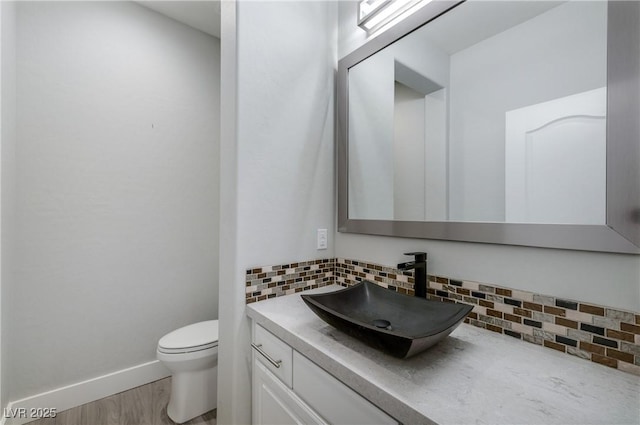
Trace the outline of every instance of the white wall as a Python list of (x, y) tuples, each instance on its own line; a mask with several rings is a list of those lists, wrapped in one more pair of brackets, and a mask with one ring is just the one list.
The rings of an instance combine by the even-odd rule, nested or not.
[(393, 170), (394, 174), (393, 185), (393, 218), (397, 220), (425, 220), (425, 154), (426, 104), (424, 94), (416, 91), (407, 86), (396, 81), (393, 105), (394, 109), (393, 134)]
[(350, 71), (349, 100), (355, 107), (349, 111), (349, 139), (354, 141), (349, 147), (350, 168), (349, 173), (349, 191), (352, 195), (349, 199), (349, 215), (355, 219), (392, 219), (394, 215), (394, 181), (393, 158), (394, 116), (394, 58), (391, 51), (386, 50), (379, 55), (357, 64)]
[[(417, 39), (403, 39), (401, 42), (365, 60), (350, 68), (349, 101), (351, 105), (362, 105), (349, 110), (349, 138), (352, 142), (349, 146), (349, 193), (349, 214), (351, 218), (362, 219), (394, 219), (394, 192), (400, 186), (406, 186), (404, 180), (400, 183), (394, 182), (394, 178), (401, 177), (394, 173), (394, 98), (397, 94), (395, 88), (396, 79), (404, 84), (412, 85), (405, 81), (401, 81), (403, 76), (396, 75), (397, 61), (404, 68), (410, 68), (413, 72), (431, 80), (434, 87), (448, 85), (449, 71), (449, 56), (436, 46)], [(415, 55), (416, 49), (420, 49), (421, 55)]]
[[(360, 259), (390, 265), (407, 260), (403, 252), (424, 250), (429, 253), (429, 273), (445, 275), (455, 278), (482, 281), (514, 288), (634, 310), (640, 310), (640, 256), (572, 251), (457, 242), (437, 241), (336, 233), (335, 252), (337, 257)], [(339, 36), (338, 49), (341, 58), (366, 41), (363, 31), (356, 26), (355, 12), (356, 2), (339, 2)]]
[[(262, 2), (237, 2), (237, 19), (233, 20), (234, 2), (222, 2), (222, 34), (223, 104), (236, 105), (235, 112), (223, 110), (221, 195), (222, 247), (229, 246), (235, 254), (221, 256), (220, 305), (221, 324), (219, 362), (219, 386), (226, 388), (219, 392), (217, 421), (222, 424), (245, 424), (251, 421), (249, 323), (245, 316), (245, 270), (251, 267), (333, 256), (333, 242), (330, 237), (328, 250), (316, 251), (316, 228), (335, 228), (333, 139), (335, 40), (333, 36), (337, 17), (335, 3), (322, 1)], [(236, 90), (227, 87), (235, 82)], [(237, 74), (233, 72), (237, 58)]]
[(441, 89), (426, 95), (396, 81), (394, 105), (394, 191), (394, 219), (413, 221), (438, 221), (447, 219), (447, 188), (446, 89)]
[(3, 0), (0, 4), (0, 140), (0, 180), (1, 184), (0, 193), (0, 267), (1, 271), (0, 276), (0, 408), (4, 407), (8, 398), (9, 388), (7, 384), (9, 349), (5, 336), (9, 326), (9, 315), (12, 307), (7, 289), (12, 278), (11, 243), (13, 239), (13, 212), (15, 204), (15, 165), (13, 159), (15, 155), (16, 136), (15, 131), (15, 105), (16, 99), (15, 84), (16, 72), (15, 49), (15, 3)]
[(17, 90), (16, 207), (14, 259), (15, 280), (8, 282), (10, 299), (2, 300), (14, 306), (1, 343), (9, 353), (9, 367), (5, 372), (12, 400), (154, 360), (157, 341), (164, 333), (193, 322), (217, 317), (217, 253), (219, 86), (219, 40), (130, 2), (20, 2), (17, 6)]
[(427, 136), (425, 140), (425, 155), (423, 163), (425, 164), (425, 197), (426, 202), (425, 209), (425, 221), (440, 221), (448, 219), (448, 142), (447, 138), (448, 132), (448, 119), (447, 114), (448, 90), (444, 88), (425, 96), (425, 123)]

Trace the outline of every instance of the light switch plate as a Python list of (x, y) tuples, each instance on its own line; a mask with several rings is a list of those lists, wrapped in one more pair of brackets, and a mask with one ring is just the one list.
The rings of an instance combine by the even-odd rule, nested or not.
[(317, 229), (317, 249), (320, 250), (327, 249), (328, 241), (328, 234), (327, 229)]

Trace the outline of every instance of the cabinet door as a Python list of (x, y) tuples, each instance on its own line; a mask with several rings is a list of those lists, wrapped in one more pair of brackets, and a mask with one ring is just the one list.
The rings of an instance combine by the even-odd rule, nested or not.
[(326, 424), (323, 420), (317, 415), (300, 399), (276, 377), (266, 367), (254, 354), (253, 367), (252, 409), (253, 425), (289, 425)]
[(332, 424), (369, 425), (373, 424), (380, 425), (397, 425), (398, 422), (381, 410), (298, 352), (294, 351), (293, 356), (293, 390), (315, 410), (320, 415)]

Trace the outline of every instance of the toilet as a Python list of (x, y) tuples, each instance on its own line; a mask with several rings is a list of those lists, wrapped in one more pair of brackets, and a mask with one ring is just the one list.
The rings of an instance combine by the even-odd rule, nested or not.
[(170, 419), (177, 423), (182, 423), (199, 416), (217, 407), (217, 371), (218, 349), (218, 320), (210, 320), (189, 325), (168, 333), (159, 340), (157, 348), (157, 359), (163, 363), (171, 372), (171, 392), (167, 412)]

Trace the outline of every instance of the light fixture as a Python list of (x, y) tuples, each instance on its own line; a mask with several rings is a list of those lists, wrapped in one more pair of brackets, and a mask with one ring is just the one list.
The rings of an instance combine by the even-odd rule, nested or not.
[(358, 25), (368, 33), (372, 33), (411, 9), (419, 4), (425, 4), (432, 0), (361, 0), (358, 4)]

